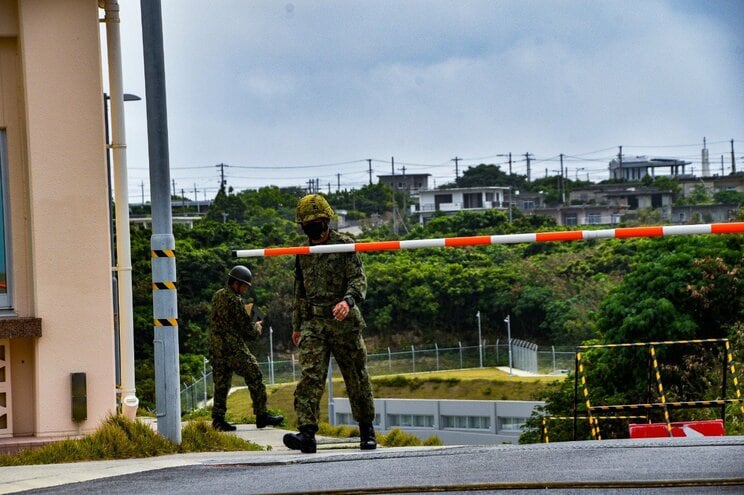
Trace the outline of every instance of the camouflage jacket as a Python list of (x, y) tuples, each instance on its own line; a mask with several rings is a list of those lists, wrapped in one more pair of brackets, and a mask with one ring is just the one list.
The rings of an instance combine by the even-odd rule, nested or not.
[(246, 345), (248, 340), (256, 339), (259, 335), (256, 325), (252, 322), (251, 317), (245, 307), (243, 299), (228, 286), (216, 291), (212, 299), (212, 306), (210, 314), (210, 335), (212, 350), (236, 351)]
[[(353, 297), (356, 305), (360, 305), (366, 299), (367, 285), (366, 275), (361, 260), (356, 252), (336, 253), (304, 255), (296, 257), (295, 270), (293, 325), (293, 330), (299, 330), (301, 323), (309, 317), (307, 309), (309, 304), (331, 307), (339, 302), (347, 295)], [(342, 244), (355, 242), (350, 236), (331, 230), (328, 240), (323, 244)]]

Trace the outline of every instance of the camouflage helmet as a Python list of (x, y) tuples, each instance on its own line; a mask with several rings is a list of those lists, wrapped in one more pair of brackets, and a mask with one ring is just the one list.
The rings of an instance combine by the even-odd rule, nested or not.
[(297, 223), (304, 223), (319, 219), (332, 219), (334, 215), (334, 211), (323, 196), (319, 194), (310, 194), (301, 198), (298, 203), (296, 209), (296, 219)]
[(236, 265), (229, 271), (228, 276), (228, 283), (232, 283), (234, 281), (238, 281), (246, 284), (250, 286), (252, 285), (252, 274), (250, 270), (245, 266), (241, 265)]

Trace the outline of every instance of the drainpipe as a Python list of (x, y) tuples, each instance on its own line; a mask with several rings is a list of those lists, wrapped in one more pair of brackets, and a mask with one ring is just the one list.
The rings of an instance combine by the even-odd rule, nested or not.
[(139, 401), (135, 394), (132, 282), (132, 273), (129, 222), (127, 173), (124, 116), (119, 6), (117, 0), (106, 0), (98, 4), (104, 3), (106, 29), (111, 110), (111, 124), (112, 136), (111, 145), (114, 169), (114, 200), (116, 232), (116, 270), (118, 283), (119, 323), (120, 332), (121, 398), (121, 413), (129, 419), (134, 420), (137, 412)]

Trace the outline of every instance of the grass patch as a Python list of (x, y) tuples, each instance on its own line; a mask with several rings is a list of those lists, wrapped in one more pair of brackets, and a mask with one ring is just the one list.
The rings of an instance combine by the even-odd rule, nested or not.
[(254, 451), (265, 450), (257, 444), (242, 439), (234, 435), (224, 434), (213, 429), (210, 421), (191, 421), (184, 428), (182, 432), (182, 442), (180, 446), (179, 452), (210, 452), (233, 451)]
[(74, 462), (152, 457), (169, 454), (192, 452), (254, 450), (263, 450), (260, 446), (231, 435), (222, 434), (214, 430), (208, 422), (198, 421), (189, 422), (182, 432), (182, 442), (180, 446), (160, 435), (147, 424), (140, 421), (132, 421), (122, 416), (109, 416), (95, 432), (82, 438), (62, 440), (37, 448), (28, 449), (16, 454), (0, 456), (0, 466), (69, 463)]

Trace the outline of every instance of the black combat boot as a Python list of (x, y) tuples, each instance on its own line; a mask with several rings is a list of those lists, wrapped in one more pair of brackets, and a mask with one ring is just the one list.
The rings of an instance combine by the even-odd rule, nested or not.
[(313, 425), (304, 425), (299, 427), (299, 433), (295, 434), (285, 434), (283, 438), (284, 445), (293, 450), (299, 450), (303, 453), (316, 453), (317, 449), (317, 445), (315, 437), (315, 433), (317, 430), (317, 426)]
[(222, 417), (213, 418), (212, 425), (215, 430), (220, 431), (227, 432), (236, 430), (235, 426), (230, 424)]
[(284, 417), (280, 415), (271, 415), (268, 413), (259, 414), (256, 418), (256, 427), (260, 429), (269, 426), (275, 426), (279, 425), (284, 421)]
[(360, 450), (372, 450), (376, 449), (377, 445), (373, 424), (369, 423), (359, 422), (360, 440)]

